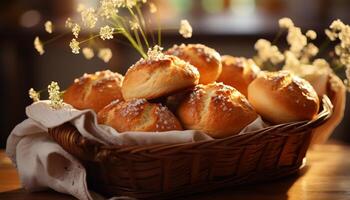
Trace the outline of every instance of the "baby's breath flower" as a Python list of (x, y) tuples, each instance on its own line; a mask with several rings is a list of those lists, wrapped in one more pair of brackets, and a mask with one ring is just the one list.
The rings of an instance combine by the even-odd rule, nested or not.
[(67, 18), (67, 20), (65, 22), (65, 27), (68, 28), (72, 28), (73, 24), (73, 20), (72, 22), (71, 18)]
[(140, 26), (138, 22), (136, 21), (129, 21), (131, 31), (132, 30), (136, 30), (140, 28)]
[(55, 109), (61, 108), (63, 105), (63, 100), (61, 96), (60, 88), (57, 82), (52, 81), (50, 85), (48, 85), (49, 101), (50, 99), (50, 106)]
[(350, 26), (348, 25), (344, 25), (340, 32), (339, 33), (338, 37), (341, 42), (340, 45), (344, 48), (350, 48)]
[(330, 28), (336, 31), (338, 31), (342, 30), (345, 25), (341, 20), (337, 19), (338, 20), (333, 21), (331, 25), (330, 24)]
[(292, 27), (288, 29), (287, 41), (290, 46), (291, 53), (292, 51), (296, 56), (300, 56), (300, 53), (303, 48), (307, 45), (307, 39), (302, 33), (300, 28), (298, 27)]
[(84, 9), (85, 11), (85, 5), (80, 3), (79, 5), (78, 3), (77, 10), (76, 8), (77, 12), (81, 13), (79, 12), (82, 12)]
[(135, 6), (136, 6), (136, 5), (138, 1), (139, 0), (117, 0), (117, 7), (124, 7), (131, 8)]
[(325, 33), (327, 36), (331, 41), (335, 41), (338, 36), (338, 34), (328, 29), (325, 29)]
[(163, 58), (164, 56), (163, 52), (162, 54), (163, 47), (157, 46), (159, 45), (155, 45), (153, 48), (149, 48), (147, 54), (147, 59), (154, 60), (158, 60)]
[(150, 13), (156, 13), (157, 11), (157, 7), (152, 1), (150, 4), (149, 2)]
[(302, 69), (301, 68), (301, 64), (299, 60), (293, 53), (289, 51), (285, 51), (284, 53), (285, 57), (285, 65), (283, 67), (284, 70), (288, 70), (293, 72), (297, 74), (300, 74)]
[(111, 49), (107, 48), (101, 48), (100, 50), (99, 48), (98, 57), (101, 59), (106, 63), (109, 62), (109, 61), (112, 57), (112, 53)]
[(191, 26), (189, 22), (187, 21), (189, 20), (181, 20), (180, 25), (179, 33), (185, 38), (191, 38), (192, 36), (192, 31), (193, 31)]
[(74, 23), (71, 28), (72, 28), (72, 32), (76, 39), (77, 38), (78, 38), (81, 28), (79, 24), (75, 23)]
[(294, 25), (293, 21), (289, 18), (284, 17), (286, 18), (282, 18), (279, 20), (279, 24), (280, 28), (284, 28), (288, 29), (292, 27), (294, 27)]
[(93, 58), (94, 57), (94, 53), (92, 49), (87, 47), (86, 47), (82, 49), (82, 52), (85, 58), (89, 60)]
[(257, 50), (259, 59), (260, 60), (263, 62), (265, 62), (269, 60), (274, 64), (277, 64), (283, 61), (284, 60), (284, 56), (283, 55), (279, 50), (277, 46), (273, 45), (268, 41), (264, 39), (259, 39), (255, 44), (255, 49)]
[(305, 63), (309, 63), (310, 59), (311, 58), (315, 56), (316, 56), (319, 51), (318, 47), (313, 44), (314, 43), (309, 43), (303, 50), (301, 57), (301, 62), (307, 64)]
[(81, 12), (81, 17), (84, 25), (89, 28), (94, 28), (96, 24), (98, 19), (97, 16), (97, 15), (94, 8), (86, 8), (88, 9), (83, 9)]
[(79, 54), (80, 47), (79, 46), (79, 42), (75, 40), (77, 39), (73, 38), (70, 43), (69, 45), (72, 51), (72, 53), (77, 54)]
[(105, 18), (108, 19), (112, 16), (114, 16), (117, 12), (118, 14), (117, 4), (117, 0), (100, 0), (100, 15)]
[(45, 31), (51, 34), (53, 31), (53, 26), (51, 21), (46, 21), (44, 25), (45, 27)]
[(45, 51), (44, 52), (43, 43), (39, 40), (41, 39), (37, 36), (34, 40), (34, 46), (37, 51), (38, 51), (40, 55), (43, 55)]
[(314, 40), (318, 37), (317, 36), (316, 32), (312, 30), (308, 30), (306, 33), (306, 35), (309, 39)]
[(29, 92), (28, 90), (29, 96), (34, 102), (40, 101), (40, 93), (36, 91), (32, 88), (30, 88)]
[(106, 25), (106, 26), (100, 28), (100, 38), (103, 40), (109, 39), (113, 39), (113, 34), (114, 28), (109, 27), (111, 26)]
[[(350, 66), (348, 66), (347, 65), (346, 70), (345, 72), (348, 83), (349, 83), (350, 77)], [(349, 84), (347, 84), (348, 88), (349, 90)]]
[(331, 70), (330, 64), (324, 59), (322, 59), (318, 58), (320, 59), (315, 59), (312, 64), (313, 65), (317, 67), (319, 69), (323, 71), (327, 71), (330, 72)]

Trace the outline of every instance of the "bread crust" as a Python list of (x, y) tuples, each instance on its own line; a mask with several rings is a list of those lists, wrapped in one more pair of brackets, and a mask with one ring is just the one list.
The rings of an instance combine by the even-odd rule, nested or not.
[(202, 44), (189, 44), (187, 45), (184, 44), (180, 45), (175, 45), (171, 48), (164, 52), (169, 55), (173, 55), (178, 57), (183, 60), (187, 61), (197, 68), (200, 74), (200, 78), (199, 83), (204, 84), (208, 84), (213, 82), (217, 80), (221, 73), (222, 68), (221, 63), (221, 59), (220, 55), (217, 51)]
[(110, 104), (103, 109), (98, 113), (98, 123), (108, 125), (115, 129), (119, 132), (132, 131), (155, 132), (169, 131), (174, 130), (182, 130), (182, 126), (176, 117), (170, 112), (168, 108), (159, 104), (146, 102), (148, 101), (144, 99), (136, 99), (129, 101), (115, 101)]
[(109, 69), (104, 71), (100, 71), (93, 74), (85, 74), (81, 77), (79, 79), (75, 79), (74, 83), (66, 90), (63, 96), (64, 102), (70, 104), (77, 109), (92, 109), (97, 112), (112, 101), (115, 100), (122, 100), (121, 85), (123, 80), (123, 76), (118, 73), (112, 72)]
[(155, 60), (141, 60), (131, 67), (130, 67), (125, 76), (122, 87), (122, 93), (125, 100), (137, 99), (142, 98), (148, 99), (153, 99), (165, 96), (184, 89), (195, 86), (199, 80), (199, 73), (197, 69), (188, 63), (174, 56), (169, 56), (167, 55)]
[(277, 72), (266, 72), (260, 73), (258, 77), (248, 86), (248, 98), (250, 102), (261, 116), (266, 120), (272, 123), (276, 124), (313, 119), (317, 115), (319, 108), (319, 99), (317, 94), (311, 84), (305, 80), (286, 71), (281, 71)]
[(247, 96), (248, 85), (255, 79), (260, 71), (260, 68), (255, 64), (253, 60), (244, 58), (245, 57), (235, 57), (227, 55), (225, 55), (221, 57), (222, 69), (222, 71), (217, 81), (218, 82), (222, 82), (227, 85), (229, 85), (235, 88), (239, 91), (246, 96)]
[(206, 85), (197, 85), (194, 89), (180, 105), (177, 110), (177, 114), (184, 127), (188, 129), (200, 130), (215, 138), (222, 138), (237, 134), (246, 126), (257, 118), (257, 114), (249, 103), (245, 96), (231, 86), (228, 86), (221, 83), (214, 83)]

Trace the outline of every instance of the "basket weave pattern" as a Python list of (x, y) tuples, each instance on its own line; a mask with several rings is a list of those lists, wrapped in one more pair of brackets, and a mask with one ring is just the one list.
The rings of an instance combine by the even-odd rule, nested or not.
[(83, 138), (72, 125), (66, 124), (49, 130), (49, 135), (67, 151), (79, 159), (87, 169), (89, 187), (107, 196), (124, 195), (145, 199), (149, 198), (156, 199), (175, 197), (187, 194), (212, 190), (219, 188), (274, 179), (295, 173), (301, 166), (312, 137), (312, 130), (324, 122), (332, 114), (332, 105), (326, 96), (323, 100), (323, 109), (313, 121), (307, 121), (271, 126), (260, 130), (216, 140), (182, 144), (121, 147), (122, 146), (106, 146)]

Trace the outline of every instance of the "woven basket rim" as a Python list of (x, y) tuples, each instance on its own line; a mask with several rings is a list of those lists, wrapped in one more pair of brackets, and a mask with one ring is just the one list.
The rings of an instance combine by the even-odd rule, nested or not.
[[(283, 135), (287, 135), (291, 133), (296, 134), (305, 130), (314, 128), (325, 122), (332, 114), (333, 110), (333, 106), (329, 98), (325, 94), (322, 101), (322, 110), (312, 121), (303, 121), (281, 124), (270, 126), (257, 130), (238, 135), (234, 135), (226, 138), (202, 141), (171, 144), (138, 145), (127, 146), (115, 145), (108, 145), (90, 140), (82, 136), (74, 126), (70, 124), (65, 124), (49, 130), (50, 135), (53, 136), (53, 132), (67, 133), (72, 132), (77, 132), (80, 134), (75, 134), (74, 141), (69, 141), (69, 146), (78, 145), (80, 148), (90, 152), (89, 160), (95, 160), (103, 152), (107, 154), (113, 153), (113, 155), (127, 153), (141, 153), (143, 152), (152, 153), (163, 151), (168, 153), (172, 151), (177, 152), (175, 151), (187, 150), (195, 148), (202, 148), (207, 145), (215, 145), (227, 143), (240, 142), (242, 147), (248, 144), (250, 144), (249, 141), (253, 141), (257, 138), (265, 134), (271, 134), (271, 140), (273, 140), (273, 136), (277, 137)], [(278, 135), (275, 131), (271, 131), (279, 128)], [(275, 132), (272, 135), (271, 132)]]

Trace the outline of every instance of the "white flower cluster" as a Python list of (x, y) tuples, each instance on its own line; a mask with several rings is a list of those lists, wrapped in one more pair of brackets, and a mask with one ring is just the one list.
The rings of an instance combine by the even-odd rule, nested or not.
[(48, 85), (49, 101), (50, 99), (50, 106), (55, 109), (61, 108), (63, 105), (63, 100), (61, 96), (60, 88), (57, 82), (52, 81), (50, 85)]
[(157, 45), (156, 44), (153, 48), (149, 48), (147, 54), (147, 59), (150, 60), (157, 60), (161, 59), (165, 56), (162, 51), (163, 51), (163, 47), (161, 47)]
[(113, 39), (113, 36), (114, 28), (109, 27), (111, 26), (106, 25), (106, 26), (100, 28), (100, 38), (103, 40), (109, 39)]
[(81, 13), (81, 18), (84, 25), (89, 28), (94, 28), (96, 24), (98, 19), (97, 14), (94, 8), (82, 8)]
[(106, 19), (108, 19), (114, 16), (118, 13), (118, 8), (117, 10), (118, 2), (117, 0), (101, 0), (100, 3), (100, 15)]
[(112, 53), (111, 49), (107, 48), (101, 48), (100, 50), (99, 48), (98, 57), (101, 59), (106, 63), (109, 62), (109, 61), (112, 57)]
[(191, 26), (189, 22), (187, 21), (189, 20), (181, 20), (180, 25), (179, 33), (185, 38), (191, 38), (192, 36), (192, 31), (193, 31)]
[(70, 47), (72, 51), (72, 53), (77, 54), (79, 54), (80, 46), (79, 48), (79, 43), (74, 37), (69, 44)]
[(53, 31), (53, 25), (51, 21), (46, 21), (44, 25), (45, 29), (45, 31), (51, 34)]
[(94, 56), (94, 52), (92, 48), (86, 47), (82, 49), (82, 52), (85, 58), (89, 60), (93, 58)]
[(34, 102), (40, 101), (40, 93), (36, 91), (32, 88), (30, 88), (29, 92), (28, 90), (29, 96), (33, 101)]
[(35, 36), (34, 42), (34, 46), (36, 50), (37, 50), (40, 55), (43, 55), (45, 52), (43, 46), (43, 44), (38, 36), (36, 38)]
[(263, 63), (267, 61), (271, 61), (272, 64), (277, 64), (283, 61), (284, 60), (284, 56), (279, 50), (277, 46), (271, 44), (271, 42), (267, 40), (263, 39), (259, 39), (255, 44), (254, 48), (256, 49), (258, 53), (259, 63)]
[(331, 41), (336, 41), (334, 40), (339, 39), (339, 44), (336, 45), (334, 51), (335, 49), (335, 53), (339, 58), (340, 63), (345, 66), (346, 70), (346, 76), (347, 78), (346, 83), (349, 89), (350, 87), (350, 81), (349, 83), (350, 77), (350, 26), (345, 24), (340, 20), (339, 19), (334, 21), (333, 21), (329, 28), (331, 29), (326, 29), (325, 33)]

